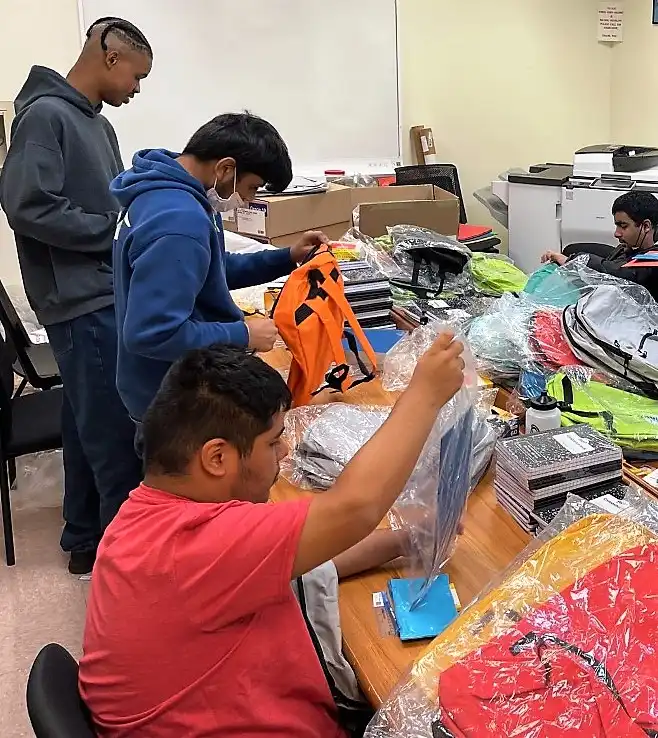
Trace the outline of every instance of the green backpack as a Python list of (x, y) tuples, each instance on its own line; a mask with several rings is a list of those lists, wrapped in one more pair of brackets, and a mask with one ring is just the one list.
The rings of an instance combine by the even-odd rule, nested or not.
[(488, 295), (499, 296), (506, 292), (521, 292), (525, 288), (528, 278), (521, 270), (508, 260), (494, 257), (480, 253), (474, 253), (469, 263), (474, 282), (477, 288)]
[(645, 458), (651, 454), (658, 454), (658, 401), (628, 392), (594, 381), (590, 381), (584, 385), (574, 383), (563, 374), (557, 374), (547, 382), (547, 393), (558, 401), (562, 414), (562, 425), (567, 426), (585, 423), (595, 428), (627, 451), (626, 456), (632, 457), (634, 452)]

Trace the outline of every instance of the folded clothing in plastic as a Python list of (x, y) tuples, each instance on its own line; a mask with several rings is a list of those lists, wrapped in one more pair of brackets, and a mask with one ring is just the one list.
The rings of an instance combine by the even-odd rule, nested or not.
[(658, 455), (658, 401), (594, 381), (580, 382), (572, 381), (567, 375), (558, 373), (547, 381), (547, 393), (558, 401), (562, 414), (562, 425), (567, 426), (585, 423), (595, 428), (623, 448), (626, 458), (633, 458), (633, 451), (639, 452), (641, 458), (646, 459), (646, 452), (654, 452)]
[(655, 532), (623, 515), (590, 514), (550, 538), (543, 546), (530, 545), (523, 562), (500, 585), (489, 590), (440, 635), (413, 666), (411, 676), (384, 704), (366, 732), (367, 738), (423, 738), (528, 737), (578, 736), (615, 738), (653, 735), (658, 728), (658, 652), (654, 646), (658, 629), (658, 578), (654, 575), (658, 541)]

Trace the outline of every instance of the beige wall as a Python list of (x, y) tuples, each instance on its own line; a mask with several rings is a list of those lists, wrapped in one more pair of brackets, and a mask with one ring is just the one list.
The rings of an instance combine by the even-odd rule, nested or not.
[(658, 43), (658, 26), (652, 25), (652, 0), (625, 0), (624, 42), (614, 48), (611, 94), (611, 138), (613, 142), (620, 144), (658, 146), (658, 56), (656, 52)]
[[(400, 0), (403, 122), (406, 131), (411, 125), (424, 124), (434, 127), (440, 159), (458, 164), (465, 195), (486, 184), (503, 169), (549, 160), (569, 160), (577, 147), (610, 139), (612, 58), (630, 52), (630, 43), (621, 51), (596, 43), (596, 0)], [(77, 0), (0, 0), (0, 100), (13, 99), (32, 63), (41, 63), (65, 72), (74, 59), (79, 43)], [(19, 280), (13, 242), (3, 217), (0, 213), (0, 277), (10, 284)], [(488, 213), (469, 201), (470, 220), (486, 221)], [(631, 0), (625, 5), (645, 5), (649, 17), (650, 0)], [(646, 57), (658, 78), (658, 61), (651, 59), (648, 44)], [(630, 12), (629, 37), (640, 23)], [(624, 114), (632, 110), (627, 93)], [(649, 140), (658, 143), (658, 134)]]
[(428, 125), (433, 128), (439, 160), (457, 163), (471, 221), (488, 222), (490, 216), (484, 208), (468, 200), (473, 190), (485, 185), (507, 168), (547, 161), (570, 162), (577, 147), (607, 141), (610, 135), (610, 93), (612, 48), (597, 42), (597, 0), (400, 0), (403, 121), (405, 132), (412, 125)]
[[(76, 57), (80, 39), (77, 9), (77, 0), (0, 0), (0, 101), (13, 100), (33, 64), (42, 64), (66, 72)], [(20, 284), (20, 277), (13, 239), (3, 214), (0, 210), (0, 278), (7, 284)]]

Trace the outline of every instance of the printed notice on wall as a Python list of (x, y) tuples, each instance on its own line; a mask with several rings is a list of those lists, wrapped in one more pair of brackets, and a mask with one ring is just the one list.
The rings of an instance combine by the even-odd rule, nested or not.
[(624, 13), (623, 2), (602, 2), (599, 7), (598, 16), (598, 40), (604, 42), (623, 42), (623, 27)]

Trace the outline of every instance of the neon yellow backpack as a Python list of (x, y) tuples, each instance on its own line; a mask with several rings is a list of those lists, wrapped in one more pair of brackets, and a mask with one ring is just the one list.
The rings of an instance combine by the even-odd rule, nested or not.
[[(562, 426), (585, 423), (595, 428), (626, 450), (638, 452), (646, 458), (646, 452), (658, 454), (658, 401), (622, 390), (594, 381), (581, 384), (573, 382), (564, 374), (557, 374), (547, 382), (547, 393), (558, 401), (562, 414)], [(625, 453), (628, 458), (632, 453)]]

